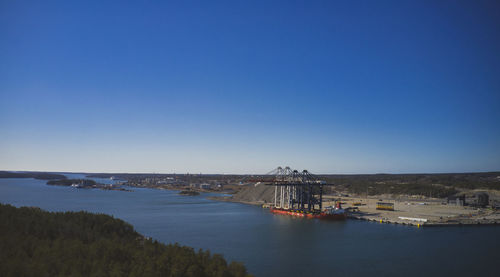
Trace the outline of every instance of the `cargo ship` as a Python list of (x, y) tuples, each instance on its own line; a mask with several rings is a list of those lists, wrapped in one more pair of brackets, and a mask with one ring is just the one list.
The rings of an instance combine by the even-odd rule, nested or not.
[(337, 202), (336, 206), (328, 207), (322, 211), (312, 211), (292, 209), (287, 209), (271, 207), (270, 209), (271, 213), (284, 215), (288, 215), (307, 218), (313, 218), (329, 220), (345, 220), (346, 218), (345, 210), (341, 206), (340, 202)]

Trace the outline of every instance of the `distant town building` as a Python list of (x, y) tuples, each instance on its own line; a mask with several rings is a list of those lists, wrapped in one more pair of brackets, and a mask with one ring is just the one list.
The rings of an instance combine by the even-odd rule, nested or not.
[(200, 183), (200, 188), (203, 189), (210, 189), (211, 185), (207, 183), (202, 183), (201, 185)]
[(458, 196), (454, 195), (455, 196), (449, 196), (447, 200), (449, 200), (446, 202), (450, 205), (453, 205), (462, 206), (466, 205), (465, 196), (466, 195), (462, 195)]
[(485, 192), (479, 192), (475, 194), (476, 198), (476, 203), (478, 207), (485, 207), (489, 205), (489, 195)]

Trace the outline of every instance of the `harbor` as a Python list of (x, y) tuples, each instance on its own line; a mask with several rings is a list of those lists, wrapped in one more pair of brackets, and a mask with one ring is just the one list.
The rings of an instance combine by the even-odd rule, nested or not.
[[(311, 218), (336, 220), (345, 218), (391, 224), (397, 224), (421, 227), (455, 226), (460, 225), (500, 225), (500, 212), (497, 205), (500, 195), (497, 190), (473, 190), (450, 196), (445, 199), (427, 197), (415, 195), (397, 195), (353, 196), (345, 193), (325, 194), (326, 188), (336, 186), (321, 179), (305, 170), (301, 172), (288, 168), (279, 167), (264, 176), (248, 180), (256, 184), (232, 196), (224, 198), (225, 200), (260, 205), (264, 208), (268, 208), (271, 213)], [(242, 194), (246, 197), (237, 197)]]
[[(437, 227), (475, 225), (500, 225), (500, 212), (496, 209), (489, 207), (459, 206), (443, 202), (438, 199), (422, 201), (423, 200), (408, 200), (404, 201), (390, 200), (384, 200), (385, 202), (381, 202), (382, 199), (378, 198), (346, 197), (324, 196), (323, 206), (333, 206), (340, 202), (346, 213), (347, 219), (369, 221), (386, 224), (396, 224), (413, 226), (418, 227)], [(393, 209), (381, 209), (377, 203), (393, 203)], [(262, 208), (271, 209), (273, 204), (262, 204)], [(256, 203), (246, 203), (249, 204), (258, 204)]]
[[(500, 211), (488, 207), (482, 208), (449, 205), (438, 201), (410, 201), (398, 202), (394, 201), (394, 210), (385, 210), (377, 209), (377, 204), (379, 199), (351, 197), (337, 198), (329, 196), (325, 196), (325, 200), (322, 205), (331, 206), (341, 202), (346, 211), (346, 218), (349, 220), (358, 220), (369, 221), (386, 224), (396, 224), (413, 226), (418, 227), (437, 227), (475, 225), (500, 225)], [(262, 204), (262, 208), (268, 209), (272, 209), (272, 204)], [(256, 203), (246, 203), (249, 204), (258, 204)]]

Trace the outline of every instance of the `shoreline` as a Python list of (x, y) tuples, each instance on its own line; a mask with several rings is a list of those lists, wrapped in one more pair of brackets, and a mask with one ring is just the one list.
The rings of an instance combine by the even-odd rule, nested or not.
[[(346, 200), (342, 198), (339, 200), (347, 206), (347, 219), (370, 221), (385, 224), (390, 224), (405, 225), (419, 227), (445, 227), (468, 226), (496, 226), (500, 225), (500, 212), (486, 209), (474, 209), (467, 207), (463, 207), (459, 208), (448, 205), (437, 204), (429, 205), (419, 205), (421, 203), (427, 203), (419, 200), (418, 208), (427, 209), (426, 213), (433, 216), (433, 219), (423, 218), (418, 218), (426, 215), (419, 210), (413, 211), (413, 213), (405, 214), (409, 211), (398, 210), (392, 211), (384, 211), (373, 209), (373, 207), (363, 207), (361, 211), (351, 211), (355, 207), (359, 210), (359, 206), (349, 206), (346, 201), (360, 201), (367, 200), (378, 201), (374, 198), (358, 198)], [(249, 201), (235, 200), (230, 197), (224, 197), (212, 196), (206, 198), (216, 201), (237, 203), (256, 206), (260, 206), (265, 209), (271, 205), (263, 201)], [(436, 217), (444, 212), (440, 210), (433, 211), (436, 205), (441, 205), (440, 209), (445, 209), (454, 210), (459, 209), (455, 216), (437, 220)], [(465, 212), (476, 212), (477, 214), (468, 217), (464, 217)], [(408, 217), (403, 217), (399, 215), (408, 215)], [(480, 213), (486, 210), (486, 214)], [(413, 217), (416, 220), (408, 220)], [(416, 205), (414, 203), (406, 206)], [(326, 204), (332, 201), (325, 201)]]
[[(406, 225), (418, 227), (440, 227), (463, 226), (485, 226), (500, 225), (500, 212), (498, 211), (478, 208), (474, 208), (466, 206), (460, 207), (452, 205), (443, 204), (444, 199), (424, 198), (417, 198), (413, 199), (407, 198), (404, 201), (398, 200), (398, 197), (389, 197), (381, 195), (368, 197), (355, 196), (349, 197), (338, 197), (327, 194), (324, 198), (324, 206), (333, 205), (336, 200), (341, 201), (344, 206), (347, 210), (347, 219), (370, 221), (386, 224), (391, 224)], [(206, 196), (206, 198), (214, 201), (238, 203), (248, 205), (259, 206), (263, 208), (269, 207), (272, 204), (262, 200), (253, 201), (237, 200), (233, 198), (234, 192), (209, 190), (184, 186), (180, 187), (164, 186), (143, 186), (125, 185), (131, 187), (178, 191), (189, 190), (194, 192), (203, 193), (232, 194), (231, 196)], [(383, 211), (375, 209), (375, 203), (383, 199), (386, 201), (394, 202), (396, 207), (394, 211)], [(363, 203), (361, 206), (354, 205), (354, 202)], [(408, 220), (412, 218), (417, 220)]]

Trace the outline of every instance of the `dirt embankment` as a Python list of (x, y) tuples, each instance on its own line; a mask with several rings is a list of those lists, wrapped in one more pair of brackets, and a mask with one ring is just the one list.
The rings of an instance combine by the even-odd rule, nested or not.
[(213, 199), (219, 200), (237, 202), (256, 205), (261, 205), (265, 203), (269, 203), (274, 202), (274, 186), (269, 186), (261, 184), (257, 184), (259, 185), (254, 185), (248, 186), (240, 190), (232, 196), (226, 197), (216, 197)]
[(258, 202), (265, 202), (263, 203), (274, 201), (274, 193), (275, 189), (274, 186), (269, 186), (261, 184), (254, 186), (250, 186), (240, 191), (233, 196), (234, 201)]

